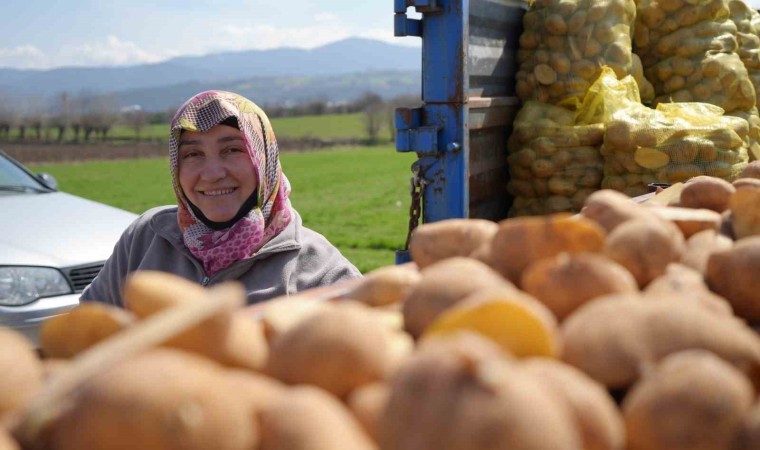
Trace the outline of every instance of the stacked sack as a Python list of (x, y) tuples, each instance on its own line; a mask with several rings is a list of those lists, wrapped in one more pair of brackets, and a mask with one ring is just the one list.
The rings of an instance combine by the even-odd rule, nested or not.
[(587, 90), (600, 74), (602, 65), (611, 67), (620, 78), (632, 73), (634, 69), (631, 41), (631, 31), (635, 20), (636, 8), (634, 0), (534, 0), (523, 17), (524, 31), (521, 36), (518, 54), (519, 69), (516, 76), (516, 94), (522, 101), (533, 100), (556, 105), (575, 106), (582, 101)]
[(636, 24), (633, 43), (635, 51), (641, 59), (647, 79), (653, 83), (657, 97), (654, 103), (669, 102), (704, 102), (719, 106), (729, 113), (736, 111), (748, 112), (755, 107), (755, 90), (746, 68), (738, 55), (737, 26), (730, 18), (728, 0), (640, 0), (637, 5)]
[[(742, 0), (729, 0), (731, 19), (737, 27), (738, 54), (748, 72), (749, 78), (755, 87), (760, 86), (760, 38), (758, 34), (760, 23), (760, 13), (750, 7)], [(750, 126), (749, 147), (751, 160), (760, 158), (760, 118), (757, 107), (748, 111), (732, 113), (735, 117), (740, 117), (748, 121)], [(760, 104), (760, 89), (756, 89), (756, 104)]]
[(509, 216), (538, 215), (567, 211), (579, 212), (587, 197), (600, 187), (603, 174), (603, 162), (600, 151), (604, 133), (604, 125), (600, 123), (585, 125), (576, 125), (576, 114), (566, 109), (534, 101), (527, 101), (514, 120), (514, 131), (508, 142), (510, 177), (508, 191), (515, 199)]
[(749, 127), (747, 121), (740, 118), (724, 115), (722, 109), (705, 103), (660, 103), (655, 110), (632, 103), (627, 107), (614, 112), (607, 121), (604, 142), (601, 151), (604, 158), (604, 178), (601, 187), (621, 191), (633, 197), (647, 193), (649, 183), (675, 184), (700, 175), (705, 175), (732, 180), (746, 167)]

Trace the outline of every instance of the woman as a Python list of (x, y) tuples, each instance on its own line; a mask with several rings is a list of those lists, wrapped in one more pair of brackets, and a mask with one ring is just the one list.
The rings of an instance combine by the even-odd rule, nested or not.
[(266, 299), (361, 276), (358, 270), (321, 235), (303, 226), (300, 217), (289, 203), (290, 186), (281, 169), (276, 139), (266, 114), (248, 99), (230, 92), (208, 91), (193, 96), (177, 112), (171, 123), (170, 154), (170, 170), (178, 205), (150, 209), (129, 226), (116, 245), (113, 253), (99, 274), (82, 294), (81, 301), (97, 301), (123, 306), (121, 294), (125, 277), (135, 270), (158, 270), (172, 273), (208, 286), (227, 280), (238, 280), (246, 286), (249, 304)]

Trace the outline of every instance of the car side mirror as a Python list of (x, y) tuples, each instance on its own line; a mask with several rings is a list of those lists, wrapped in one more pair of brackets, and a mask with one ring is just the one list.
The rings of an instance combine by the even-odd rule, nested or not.
[(47, 187), (53, 190), (57, 191), (59, 186), (57, 181), (55, 177), (48, 173), (41, 173), (37, 174), (37, 179)]

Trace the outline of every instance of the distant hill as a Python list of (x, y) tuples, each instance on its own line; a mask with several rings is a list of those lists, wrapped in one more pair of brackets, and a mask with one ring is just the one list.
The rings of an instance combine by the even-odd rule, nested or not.
[[(220, 53), (203, 56), (177, 57), (161, 63), (121, 67), (73, 67), (48, 70), (21, 70), (0, 68), (0, 92), (17, 97), (35, 96), (45, 98), (63, 92), (77, 93), (83, 91), (94, 93), (118, 92), (118, 98), (125, 104), (154, 104), (158, 107), (173, 105), (178, 102), (150, 100), (151, 95), (166, 99), (187, 98), (186, 92), (195, 92), (202, 86), (226, 87), (253, 85), (257, 94), (272, 88), (298, 96), (308, 96), (307, 92), (315, 89), (304, 85), (316, 86), (320, 84), (331, 92), (338, 92), (341, 87), (363, 89), (362, 78), (370, 78), (364, 84), (375, 82), (385, 86), (391, 81), (379, 81), (393, 72), (415, 73), (419, 85), (421, 58), (420, 49), (366, 39), (350, 38), (310, 50), (287, 48)], [(138, 96), (133, 100), (126, 100), (129, 95)], [(323, 81), (316, 81), (322, 77), (328, 77)]]
[(176, 108), (189, 97), (201, 91), (212, 89), (232, 91), (245, 96), (262, 106), (277, 104), (300, 103), (312, 100), (322, 100), (332, 102), (347, 102), (356, 99), (364, 93), (370, 91), (386, 98), (390, 98), (402, 95), (420, 95), (421, 89), (420, 71), (370, 71), (336, 75), (326, 75), (266, 77), (258, 77), (229, 81), (190, 82), (158, 87), (118, 91), (113, 94), (120, 105), (139, 105), (146, 111), (163, 111)]

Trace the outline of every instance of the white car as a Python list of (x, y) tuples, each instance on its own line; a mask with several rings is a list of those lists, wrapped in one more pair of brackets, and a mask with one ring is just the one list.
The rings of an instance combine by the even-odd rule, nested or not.
[(126, 211), (58, 191), (55, 179), (47, 174), (36, 175), (0, 150), (0, 327), (9, 327), (23, 333), (37, 346), (40, 325), (47, 319), (63, 313), (77, 305), (80, 294), (97, 274), (112, 251), (121, 234), (138, 215)]

